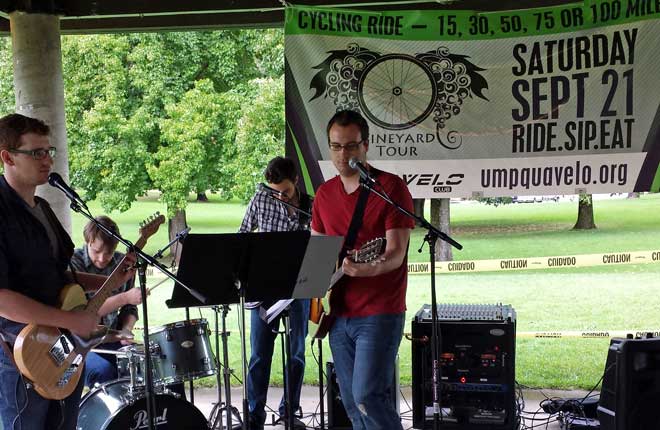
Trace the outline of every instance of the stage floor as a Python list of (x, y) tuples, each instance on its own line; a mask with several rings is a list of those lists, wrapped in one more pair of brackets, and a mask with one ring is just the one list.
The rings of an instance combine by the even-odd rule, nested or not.
[[(533, 390), (523, 390), (523, 396), (525, 400), (525, 411), (533, 413), (539, 409), (539, 403), (544, 397), (580, 398), (587, 394), (583, 391)], [(319, 392), (317, 387), (304, 385), (301, 400), (304, 418), (302, 420), (310, 428), (319, 426), (318, 420), (310, 416), (315, 411), (318, 415)], [(195, 404), (208, 418), (216, 400), (216, 389), (195, 389)], [(412, 429), (412, 398), (410, 386), (401, 389), (403, 396), (400, 403), (400, 411), (402, 415), (402, 424), (404, 429)], [(276, 410), (282, 395), (282, 389), (277, 387), (270, 387), (268, 395), (268, 406)], [(546, 429), (547, 414), (539, 413), (534, 421), (526, 420), (528, 428), (536, 424), (535, 428)], [(240, 411), (242, 410), (242, 388), (232, 388), (232, 405)], [(266, 424), (266, 429), (279, 430), (285, 426), (270, 425), (273, 414), (269, 412)], [(551, 420), (547, 426), (547, 430), (559, 430), (561, 425), (555, 420)], [(531, 413), (524, 416), (532, 417)], [(327, 429), (327, 417), (325, 423)], [(223, 401), (225, 400), (223, 390)], [(327, 406), (325, 410), (327, 415)]]

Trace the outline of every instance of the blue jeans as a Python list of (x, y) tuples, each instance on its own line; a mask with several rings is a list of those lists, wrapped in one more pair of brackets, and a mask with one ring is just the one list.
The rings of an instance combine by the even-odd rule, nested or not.
[[(89, 352), (86, 357), (84, 374), (85, 386), (93, 388), (95, 383), (102, 384), (108, 381), (118, 379), (118, 374), (116, 361), (116, 357), (104, 354), (98, 354), (94, 352)], [(104, 344), (102, 345), (103, 349), (116, 350), (122, 345), (118, 343)]]
[(4, 351), (0, 350), (0, 417), (4, 430), (75, 430), (78, 416), (79, 406), (83, 385), (81, 377), (80, 382), (72, 394), (62, 401), (44, 399), (32, 388), (27, 389), (17, 369), (5, 355)]
[(330, 332), (330, 344), (342, 401), (354, 430), (389, 430), (402, 429), (401, 421), (392, 402), (393, 379), (395, 362), (403, 332), (405, 317), (404, 313), (393, 315), (379, 315), (355, 318), (347, 318), (341, 317), (336, 320)]
[[(264, 424), (266, 416), (265, 412), (274, 345), (280, 321), (267, 325), (259, 316), (258, 308), (251, 311), (251, 332), (250, 336), (251, 352), (247, 384), (250, 416), (258, 423)], [(305, 367), (305, 339), (307, 335), (310, 304), (309, 300), (295, 300), (291, 305), (289, 310), (291, 331), (290, 338), (292, 354), (291, 359), (292, 380), (290, 385), (292, 402), (292, 410), (297, 410), (300, 405), (300, 397)], [(284, 395), (279, 406), (279, 412), (282, 417), (286, 411), (284, 405)]]

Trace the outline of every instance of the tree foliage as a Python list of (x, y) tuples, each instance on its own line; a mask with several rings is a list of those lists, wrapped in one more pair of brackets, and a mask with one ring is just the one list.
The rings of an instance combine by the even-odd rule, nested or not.
[(14, 112), (15, 100), (13, 85), (13, 68), (11, 44), (11, 39), (7, 37), (0, 37), (0, 115), (4, 115), (9, 113)]
[[(90, 199), (98, 198), (105, 210), (126, 210), (137, 197), (150, 189), (159, 189), (171, 214), (185, 209), (189, 192), (217, 191), (225, 198), (247, 198), (246, 188), (254, 189), (254, 171), (261, 171), (270, 154), (283, 153), (283, 35), (281, 30), (227, 31), (181, 32), (87, 36), (64, 36), (62, 41), (66, 112), (72, 183)], [(4, 61), (0, 66), (0, 107), (14, 105), (6, 96), (14, 93)], [(0, 44), (0, 59), (11, 58), (11, 50)]]
[(254, 97), (249, 105), (244, 105), (241, 118), (238, 122), (238, 130), (235, 143), (236, 153), (232, 167), (233, 174), (242, 180), (236, 181), (231, 194), (246, 201), (254, 192), (255, 184), (263, 181), (263, 171), (269, 160), (275, 156), (284, 154), (285, 125), (284, 102), (284, 87), (283, 76), (277, 79), (259, 79), (252, 82)]

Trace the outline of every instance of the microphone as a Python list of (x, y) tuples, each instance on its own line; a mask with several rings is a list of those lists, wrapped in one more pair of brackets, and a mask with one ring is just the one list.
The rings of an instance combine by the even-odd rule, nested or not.
[(263, 183), (259, 183), (258, 185), (258, 189), (271, 195), (272, 196), (276, 196), (280, 199), (282, 197), (284, 193), (275, 189), (270, 187), (267, 185)]
[(51, 172), (48, 178), (48, 182), (50, 185), (59, 189), (71, 200), (80, 203), (83, 207), (87, 207), (84, 201), (80, 197), (75, 190), (70, 187), (63, 179), (60, 174), (55, 172)]
[(183, 243), (185, 239), (191, 230), (191, 227), (186, 227), (185, 229), (176, 234), (176, 239), (181, 243)]
[(377, 181), (371, 177), (367, 169), (364, 165), (357, 157), (354, 157), (349, 160), (349, 166), (353, 169), (359, 171), (360, 177), (366, 182), (372, 185), (377, 184)]

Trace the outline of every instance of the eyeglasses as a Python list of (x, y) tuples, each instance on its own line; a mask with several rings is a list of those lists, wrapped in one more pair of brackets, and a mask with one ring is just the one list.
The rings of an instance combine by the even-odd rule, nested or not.
[(8, 151), (12, 153), (17, 153), (24, 154), (32, 156), (33, 159), (37, 160), (41, 160), (45, 159), (48, 154), (51, 158), (55, 158), (57, 151), (56, 147), (52, 146), (46, 149), (42, 148), (31, 150), (25, 150), (13, 149)]
[(349, 142), (345, 144), (333, 143), (329, 143), (329, 148), (333, 151), (339, 152), (340, 151), (344, 149), (348, 151), (348, 152), (352, 152), (358, 149), (359, 145), (363, 143), (365, 141), (363, 140), (364, 141), (354, 142)]

